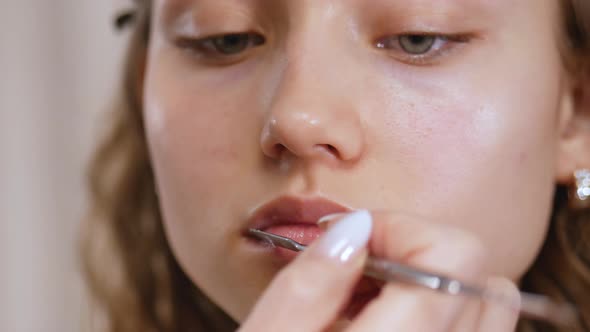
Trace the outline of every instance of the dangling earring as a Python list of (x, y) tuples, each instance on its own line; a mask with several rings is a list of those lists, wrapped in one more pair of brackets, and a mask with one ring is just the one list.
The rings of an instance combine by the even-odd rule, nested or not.
[(570, 188), (569, 200), (569, 204), (571, 208), (578, 210), (590, 208), (590, 169), (579, 169), (574, 172), (575, 185)]

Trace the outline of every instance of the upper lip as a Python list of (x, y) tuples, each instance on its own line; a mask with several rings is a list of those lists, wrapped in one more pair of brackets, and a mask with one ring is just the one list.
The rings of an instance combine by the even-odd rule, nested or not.
[(326, 215), (351, 211), (351, 209), (333, 201), (323, 198), (312, 198), (289, 196), (282, 196), (267, 203), (254, 210), (251, 216), (248, 220), (248, 228), (252, 228), (262, 230), (275, 225), (300, 224), (316, 224), (319, 219)]

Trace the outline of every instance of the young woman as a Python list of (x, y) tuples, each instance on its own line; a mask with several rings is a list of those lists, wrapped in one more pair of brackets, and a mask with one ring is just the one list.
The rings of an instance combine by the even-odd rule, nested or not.
[[(113, 117), (113, 129), (97, 153), (91, 171), (92, 207), (84, 238), (85, 265), (92, 292), (106, 315), (109, 331), (275, 331), (565, 331), (571, 329), (520, 319), (515, 311), (496, 303), (442, 295), (397, 283), (378, 283), (360, 275), (368, 254), (463, 279), (518, 300), (516, 287), (572, 303), (580, 310), (576, 331), (590, 331), (590, 215), (584, 204), (590, 186), (586, 169), (590, 168), (590, 2), (583, 0), (403, 0), (274, 0), (137, 0), (124, 87)], [(268, 246), (246, 235), (252, 227), (312, 244), (302, 255)], [(329, 221), (322, 226), (315, 223), (327, 214)]]

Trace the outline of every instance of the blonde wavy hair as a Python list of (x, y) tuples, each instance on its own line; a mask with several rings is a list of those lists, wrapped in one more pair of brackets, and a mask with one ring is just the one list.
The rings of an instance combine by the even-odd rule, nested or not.
[[(124, 16), (133, 19), (133, 29), (127, 55), (121, 90), (109, 118), (109, 131), (97, 150), (89, 168), (90, 208), (82, 230), (81, 245), (83, 267), (93, 301), (104, 318), (106, 331), (234, 331), (238, 325), (212, 302), (195, 286), (178, 265), (165, 238), (143, 124), (141, 91), (147, 44), (149, 43), (151, 0), (136, 0), (133, 16)], [(573, 330), (590, 332), (590, 211), (575, 211), (568, 208), (566, 188), (557, 185), (550, 230), (542, 251), (522, 282), (522, 288), (528, 291), (547, 294), (556, 299), (572, 302), (580, 309), (579, 326)], [(563, 2), (564, 62), (576, 79), (590, 80), (590, 0), (559, 0)], [(518, 331), (566, 331), (534, 322), (521, 320)], [(128, 19), (122, 19), (117, 22), (123, 25)]]

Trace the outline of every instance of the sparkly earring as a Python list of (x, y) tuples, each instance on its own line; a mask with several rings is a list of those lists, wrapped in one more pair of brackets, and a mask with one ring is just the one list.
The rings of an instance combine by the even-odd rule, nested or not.
[(570, 190), (569, 200), (571, 208), (579, 210), (583, 209), (590, 208), (590, 169), (579, 169), (574, 172), (575, 184)]

